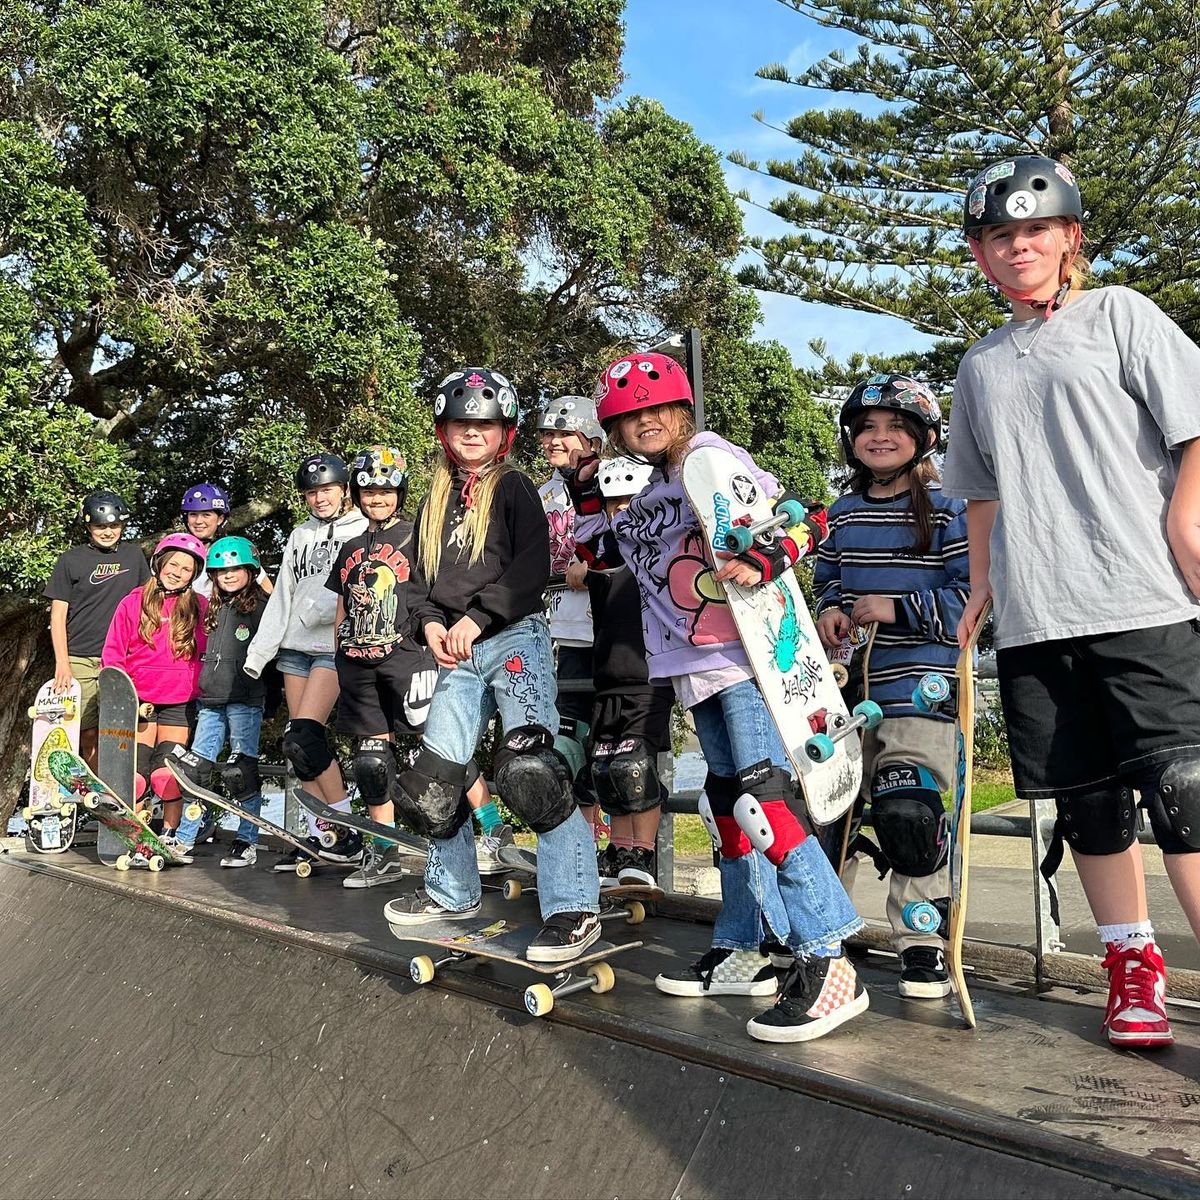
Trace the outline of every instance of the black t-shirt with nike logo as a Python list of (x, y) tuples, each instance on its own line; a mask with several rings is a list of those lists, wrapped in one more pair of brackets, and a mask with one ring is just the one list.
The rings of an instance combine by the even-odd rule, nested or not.
[(67, 619), (68, 652), (73, 657), (100, 657), (113, 614), (121, 600), (151, 576), (145, 556), (136, 544), (120, 542), (111, 550), (102, 550), (90, 543), (71, 548), (60, 556), (43, 594), (47, 599), (64, 601), (68, 604)]

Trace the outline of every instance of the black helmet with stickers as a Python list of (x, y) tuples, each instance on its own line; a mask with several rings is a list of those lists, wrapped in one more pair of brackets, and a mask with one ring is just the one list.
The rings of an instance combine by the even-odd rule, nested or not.
[(399, 449), (382, 445), (374, 445), (358, 452), (350, 464), (350, 492), (355, 505), (359, 504), (361, 488), (367, 487), (395, 489), (398, 493), (397, 510), (403, 509), (407, 497), (409, 480), (405, 457)]
[(440, 425), (450, 420), (499, 420), (507, 426), (515, 426), (519, 414), (515, 390), (504, 375), (487, 369), (471, 367), (449, 373), (439, 384), (434, 402), (435, 424)]
[(1063, 164), (1044, 156), (1022, 155), (992, 164), (977, 174), (968, 187), (963, 213), (963, 229), (967, 238), (978, 239), (984, 227), (1044, 217), (1066, 217), (1082, 223), (1083, 206), (1079, 188), (1071, 171)]
[(596, 414), (596, 405), (594, 399), (573, 395), (567, 395), (551, 401), (539, 419), (538, 432), (550, 432), (579, 433), (588, 441), (595, 439), (604, 440), (604, 433)]
[(346, 487), (349, 479), (346, 463), (337, 455), (327, 452), (323, 452), (307, 456), (300, 464), (295, 475), (295, 484), (298, 491), (303, 492), (334, 484)]
[[(913, 422), (918, 450), (914, 463), (922, 461), (940, 446), (942, 429), (940, 404), (927, 385), (900, 373), (878, 373), (856, 386), (843, 405), (839, 417), (839, 428), (847, 462), (853, 465), (860, 465), (854, 454), (852, 427), (855, 417), (862, 413), (882, 410), (903, 413)], [(931, 429), (937, 436), (930, 445), (927, 433)]]
[(103, 527), (124, 524), (130, 516), (130, 510), (122, 498), (114, 492), (106, 490), (98, 490), (88, 495), (82, 502), (80, 518), (87, 527)]

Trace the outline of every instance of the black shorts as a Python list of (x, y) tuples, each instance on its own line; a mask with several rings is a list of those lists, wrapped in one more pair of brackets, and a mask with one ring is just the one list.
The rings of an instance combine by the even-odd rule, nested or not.
[(186, 726), (190, 731), (194, 731), (198, 715), (198, 702), (194, 700), (185, 703), (154, 706), (152, 715), (146, 719), (161, 725), (181, 727)]
[(1116, 780), (1139, 789), (1153, 782), (1162, 763), (1178, 757), (1193, 757), (1200, 748), (1200, 619), (1172, 625), (1031, 644), (997, 651), (997, 667), (1017, 795), (1030, 799), (1057, 797)]
[(340, 653), (336, 657), (339, 686), (337, 728), (340, 733), (358, 737), (377, 736), (388, 733), (419, 733), (424, 726), (438, 673), (436, 662), (427, 648), (398, 646), (387, 657), (373, 662), (350, 658)]
[(620, 692), (605, 692), (597, 696), (593, 707), (589, 746), (594, 747), (597, 743), (614, 742), (635, 738), (644, 740), (654, 754), (670, 750), (670, 719), (675, 696), (672, 686), (643, 685)]
[[(593, 650), (591, 646), (581, 647), (558, 645), (557, 650), (557, 667), (556, 674), (559, 685), (556, 704), (560, 717), (587, 720), (591, 714), (595, 698), (595, 692), (591, 684), (593, 668)], [(564, 689), (562, 685), (585, 684), (587, 687)]]

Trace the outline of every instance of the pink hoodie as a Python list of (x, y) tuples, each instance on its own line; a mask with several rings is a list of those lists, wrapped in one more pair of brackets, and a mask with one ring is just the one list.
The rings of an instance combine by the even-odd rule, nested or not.
[(175, 596), (166, 597), (163, 607), (163, 619), (155, 635), (153, 645), (147, 645), (139, 633), (143, 589), (139, 588), (120, 601), (110, 624), (101, 656), (102, 666), (122, 667), (131, 677), (140, 700), (161, 706), (179, 704), (196, 699), (199, 694), (199, 679), (207, 638), (203, 628), (203, 621), (208, 602), (203, 596), (196, 595), (201, 610), (196, 633), (196, 654), (190, 659), (175, 658), (170, 646), (168, 618), (178, 600)]

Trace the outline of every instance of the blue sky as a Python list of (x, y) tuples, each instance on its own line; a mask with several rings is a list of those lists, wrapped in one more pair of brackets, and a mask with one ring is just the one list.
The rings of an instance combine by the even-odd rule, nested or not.
[[(854, 39), (826, 29), (776, 0), (627, 0), (624, 94), (657, 98), (672, 115), (686, 121), (723, 156), (738, 148), (756, 160), (797, 158), (797, 144), (768, 125), (783, 125), (794, 114), (830, 102), (829, 94), (757, 79), (754, 72), (765, 64), (783, 61), (793, 73), (804, 69), (838, 46), (851, 47)], [(928, 342), (902, 321), (802, 302), (772, 293), (758, 293), (765, 317), (759, 336), (776, 339), (788, 347), (799, 366), (814, 362), (806, 343), (813, 337), (823, 337), (832, 356), (842, 359), (855, 350), (876, 353), (895, 352)], [(761, 204), (785, 188), (726, 161), (725, 171), (732, 190), (746, 190)], [(760, 208), (742, 205), (746, 230), (756, 234), (783, 233), (789, 226)], [(761, 108), (767, 125), (754, 120), (752, 114)]]

